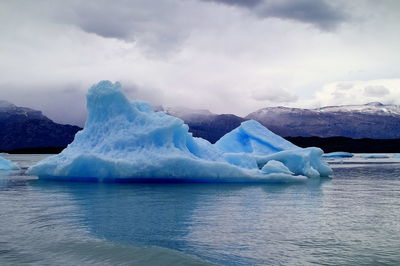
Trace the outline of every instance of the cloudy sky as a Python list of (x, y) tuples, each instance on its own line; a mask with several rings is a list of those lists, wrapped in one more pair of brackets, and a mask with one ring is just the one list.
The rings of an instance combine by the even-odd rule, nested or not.
[(87, 88), (101, 80), (120, 81), (129, 98), (148, 101), (155, 105), (174, 106), (208, 109), (216, 113), (233, 113), (241, 116), (266, 106), (318, 107), (326, 105), (355, 104), (377, 101), (400, 104), (400, 32), (400, 1), (394, 0), (222, 0), (72, 0), (68, 1), (46, 0), (1, 0), (0, 8), (0, 98), (19, 105), (39, 109), (58, 122), (81, 124), (85, 117), (85, 95)]

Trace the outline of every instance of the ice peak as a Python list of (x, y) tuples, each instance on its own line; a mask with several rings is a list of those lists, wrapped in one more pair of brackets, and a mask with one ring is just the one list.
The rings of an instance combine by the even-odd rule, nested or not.
[(97, 94), (103, 92), (101, 93), (106, 93), (110, 92), (114, 90), (120, 90), (121, 86), (121, 85), (118, 81), (114, 83), (108, 80), (103, 80), (92, 86), (89, 90), (89, 94), (93, 94), (93, 93)]
[(118, 82), (113, 83), (107, 80), (104, 80), (92, 86), (89, 90), (87, 96), (87, 108), (89, 112), (87, 122), (88, 125), (94, 122), (109, 121), (110, 118), (115, 117), (125, 116), (129, 120), (134, 119), (136, 111), (127, 99), (123, 94), (121, 90), (121, 84)]

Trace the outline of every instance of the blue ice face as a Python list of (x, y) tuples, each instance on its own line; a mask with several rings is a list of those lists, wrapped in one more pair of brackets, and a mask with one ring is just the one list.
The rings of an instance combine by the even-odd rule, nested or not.
[(9, 160), (6, 159), (0, 156), (0, 170), (15, 170), (20, 168), (15, 164)]
[[(44, 178), (85, 179), (105, 181), (150, 180), (162, 180), (194, 182), (287, 182), (304, 180), (308, 177), (326, 176), (330, 169), (321, 158), (322, 151), (317, 148), (301, 149), (270, 131), (257, 122), (252, 120), (244, 122), (237, 128), (225, 135), (214, 145), (203, 139), (195, 138), (188, 131), (189, 127), (180, 119), (161, 112), (154, 112), (149, 104), (141, 102), (131, 102), (123, 95), (119, 82), (102, 81), (89, 89), (87, 96), (88, 119), (83, 130), (77, 133), (73, 142), (60, 154), (47, 158), (29, 169), (27, 173)], [(270, 163), (269, 167), (274, 166), (273, 170), (265, 168), (261, 170), (272, 159), (278, 163)]]
[(224, 152), (232, 152), (236, 153), (240, 152), (257, 154), (264, 155), (279, 152), (285, 150), (290, 150), (297, 149), (300, 148), (290, 142), (272, 132), (255, 120), (250, 120), (242, 123), (241, 126), (233, 130), (225, 135), (219, 140), (214, 145)]

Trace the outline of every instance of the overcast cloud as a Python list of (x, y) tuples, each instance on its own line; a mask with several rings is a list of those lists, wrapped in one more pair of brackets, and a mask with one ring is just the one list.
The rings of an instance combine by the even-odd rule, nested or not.
[(137, 0), (96, 1), (90, 0), (42, 0), (34, 1), (0, 1), (0, 98), (21, 105), (43, 110), (45, 114), (59, 122), (82, 124), (85, 118), (85, 94), (88, 87), (104, 79), (121, 82), (128, 96), (132, 99), (144, 100), (156, 105), (189, 107), (197, 109), (208, 109), (217, 113), (234, 113), (238, 115), (245, 115), (259, 108), (281, 104), (297, 107), (317, 107), (324, 105), (362, 103), (377, 101), (400, 104), (400, 78), (398, 45), (400, 38), (398, 33), (400, 5), (398, 1), (392, 0), (374, 1), (370, 0), (336, 1), (302, 0), (253, 0), (249, 1), (231, 0), (161, 0), (157, 1)]
[(309, 23), (323, 30), (334, 30), (342, 23), (350, 19), (350, 15), (345, 11), (345, 5), (341, 5), (339, 1), (315, 0), (248, 0), (250, 1), (242, 0), (204, 0), (208, 1), (247, 8), (262, 18), (278, 18), (292, 20), (304, 23)]

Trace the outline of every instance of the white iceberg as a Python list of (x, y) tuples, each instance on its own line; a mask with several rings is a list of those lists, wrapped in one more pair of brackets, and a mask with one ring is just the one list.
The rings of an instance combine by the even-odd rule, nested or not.
[(352, 153), (346, 152), (330, 152), (332, 153), (327, 153), (323, 154), (323, 157), (326, 158), (334, 159), (337, 158), (350, 158), (354, 156)]
[(0, 156), (0, 170), (16, 170), (20, 168), (16, 164), (11, 161), (4, 158)]
[[(42, 178), (81, 179), (92, 179), (100, 181), (153, 181), (218, 182), (285, 182), (305, 180), (309, 177), (326, 176), (330, 174), (331, 170), (321, 157), (322, 151), (317, 148), (301, 149), (272, 133), (255, 121), (248, 121), (222, 138), (215, 146), (202, 138), (194, 138), (182, 120), (161, 112), (154, 112), (149, 104), (140, 102), (129, 102), (122, 93), (118, 82), (114, 84), (108, 81), (103, 81), (90, 88), (87, 97), (88, 116), (84, 129), (76, 134), (74, 141), (60, 154), (46, 158), (28, 169), (28, 173)], [(280, 161), (285, 167), (278, 167), (273, 171), (261, 168), (271, 160)], [(278, 155), (277, 150), (285, 154)]]

